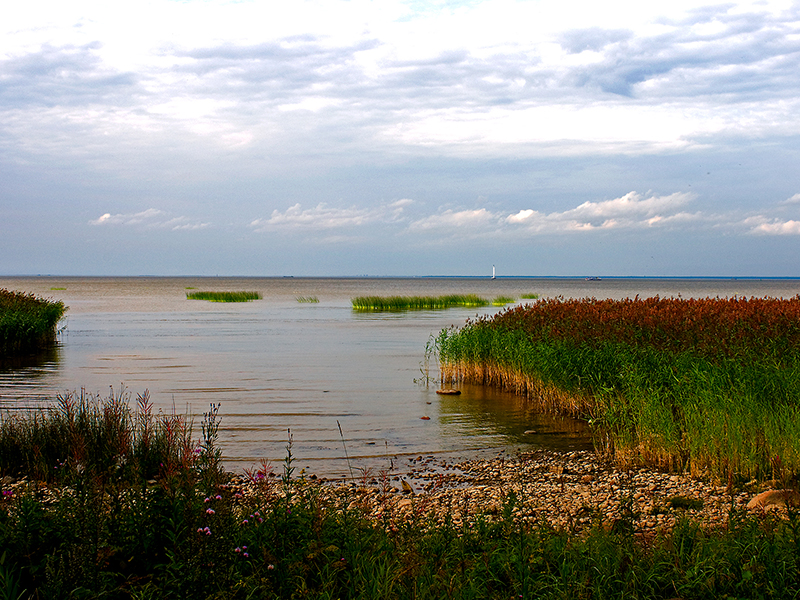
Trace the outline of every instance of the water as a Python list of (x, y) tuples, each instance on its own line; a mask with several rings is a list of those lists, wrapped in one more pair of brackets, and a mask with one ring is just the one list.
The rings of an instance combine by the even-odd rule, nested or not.
[[(190, 415), (199, 434), (199, 422), (210, 403), (221, 404), (221, 443), (227, 463), (232, 468), (251, 466), (263, 458), (278, 464), (285, 456), (289, 428), (298, 465), (320, 474), (342, 474), (347, 470), (343, 442), (354, 466), (381, 468), (393, 457), (427, 455), (465, 456), (511, 449), (590, 447), (584, 423), (534, 414), (519, 397), (478, 386), (465, 386), (457, 397), (435, 395), (436, 385), (419, 384), (425, 373), (425, 347), (431, 335), (474, 316), (498, 312), (498, 307), (383, 314), (355, 313), (349, 299), (363, 295), (433, 295), (475, 293), (488, 298), (535, 293), (544, 296), (619, 298), (638, 296), (726, 297), (731, 295), (791, 297), (800, 293), (799, 280), (788, 280), (524, 279), (424, 278), (400, 279), (231, 278), (31, 278), (0, 278), (0, 288), (19, 290), (63, 301), (70, 308), (58, 349), (40, 358), (0, 366), (0, 406), (11, 410), (51, 403), (57, 394), (83, 389), (102, 396), (123, 386), (134, 395), (148, 390), (157, 409)], [(187, 300), (185, 294), (188, 287), (207, 290), (254, 290), (263, 293), (263, 301), (229, 304)], [(296, 297), (318, 296), (317, 304), (298, 303)], [(435, 363), (427, 373), (436, 378)]]

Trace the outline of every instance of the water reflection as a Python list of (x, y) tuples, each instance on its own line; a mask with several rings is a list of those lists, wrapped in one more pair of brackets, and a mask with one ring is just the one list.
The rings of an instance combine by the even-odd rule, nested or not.
[(459, 389), (463, 392), (457, 396), (443, 396), (439, 408), (444, 436), (478, 436), (493, 438), (498, 446), (520, 446), (546, 448), (566, 451), (592, 449), (591, 432), (588, 424), (584, 421), (571, 418), (539, 413), (522, 397), (484, 386), (463, 384)]
[(52, 390), (51, 385), (54, 379), (58, 376), (62, 361), (63, 348), (59, 345), (55, 345), (34, 354), (22, 356), (6, 357), (0, 358), (0, 389), (7, 387), (16, 389), (13, 402), (5, 401), (0, 394), (0, 407), (6, 409), (34, 406), (48, 400)]

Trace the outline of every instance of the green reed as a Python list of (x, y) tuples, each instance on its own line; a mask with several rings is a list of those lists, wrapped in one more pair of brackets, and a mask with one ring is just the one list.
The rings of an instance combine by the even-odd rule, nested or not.
[(296, 298), (297, 303), (319, 303), (319, 301), (318, 297), (314, 296), (301, 296)]
[(722, 479), (751, 478), (794, 480), (800, 475), (800, 324), (800, 300), (705, 300), (700, 301), (664, 300), (604, 302), (598, 311), (598, 301), (552, 301), (510, 309), (492, 318), (479, 319), (458, 330), (443, 330), (437, 341), (442, 377), (447, 383), (460, 379), (501, 386), (525, 395), (541, 408), (587, 419), (594, 427), (597, 446), (623, 463), (644, 463), (693, 472), (710, 470)]
[(490, 303), (494, 306), (504, 306), (511, 303), (515, 302), (517, 300), (513, 297), (500, 295), (494, 298)]
[(525, 293), (527, 294), (523, 294), (519, 297), (522, 299), (537, 299), (539, 298), (539, 294), (533, 293)]
[(353, 310), (374, 312), (443, 309), (454, 307), (473, 307), (486, 306), (490, 303), (485, 299), (473, 294), (465, 295), (448, 295), (431, 297), (411, 296), (390, 296), (386, 297), (372, 296), (356, 297), (351, 300)]
[(59, 322), (67, 310), (62, 301), (52, 301), (37, 297), (31, 294), (0, 289), (0, 357), (40, 350), (54, 343)]
[(259, 292), (251, 291), (199, 291), (195, 292), (186, 292), (187, 299), (205, 300), (215, 302), (244, 302), (261, 299), (263, 295)]

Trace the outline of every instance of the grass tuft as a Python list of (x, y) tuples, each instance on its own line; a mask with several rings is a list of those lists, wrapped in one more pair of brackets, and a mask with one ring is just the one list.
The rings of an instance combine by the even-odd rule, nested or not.
[(319, 303), (319, 301), (318, 297), (314, 296), (300, 296), (302, 297), (297, 297), (296, 299), (298, 303)]
[(0, 356), (10, 356), (44, 349), (55, 342), (57, 326), (67, 309), (62, 302), (43, 299), (30, 294), (0, 289)]
[(449, 295), (433, 297), (407, 296), (392, 296), (386, 297), (374, 296), (356, 297), (351, 300), (353, 309), (359, 311), (371, 312), (443, 309), (454, 307), (472, 307), (485, 306), (490, 303), (485, 299), (473, 294), (466, 295)]
[(511, 303), (515, 302), (515, 298), (507, 296), (497, 296), (492, 300), (491, 304), (494, 306), (504, 306)]
[(245, 302), (263, 298), (261, 293), (253, 291), (199, 291), (197, 292), (186, 292), (187, 299), (205, 300), (215, 302)]
[(539, 294), (533, 293), (528, 293), (520, 295), (521, 299), (537, 299), (539, 298)]

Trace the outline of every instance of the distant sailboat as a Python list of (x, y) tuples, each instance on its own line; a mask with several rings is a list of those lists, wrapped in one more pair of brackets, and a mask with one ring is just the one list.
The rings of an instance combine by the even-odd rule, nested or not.
[(495, 271), (495, 267), (493, 264), (493, 270), (491, 279), (494, 280), (496, 279)]

